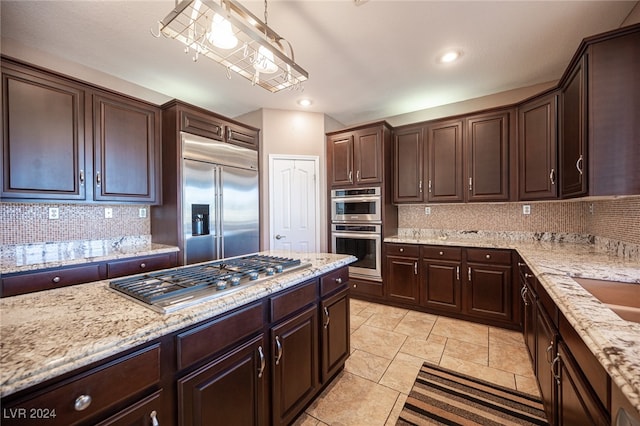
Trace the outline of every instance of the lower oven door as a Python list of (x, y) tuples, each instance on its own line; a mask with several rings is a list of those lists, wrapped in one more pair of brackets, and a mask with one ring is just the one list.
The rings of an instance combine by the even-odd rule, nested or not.
[[(381, 234), (379, 225), (372, 225), (378, 232), (356, 232), (348, 230), (349, 225), (332, 225), (332, 252), (340, 254), (345, 254), (355, 256), (357, 260), (349, 265), (349, 272), (351, 277), (378, 281), (382, 281), (381, 266)], [(354, 228), (362, 227), (362, 225), (356, 225)]]

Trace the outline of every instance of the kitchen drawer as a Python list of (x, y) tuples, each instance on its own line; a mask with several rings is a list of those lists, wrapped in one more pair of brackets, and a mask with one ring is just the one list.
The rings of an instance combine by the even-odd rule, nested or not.
[(458, 260), (458, 261), (462, 259), (462, 249), (458, 247), (432, 246), (422, 246), (422, 257), (425, 258), (435, 259), (454, 260)]
[(113, 261), (107, 262), (107, 278), (114, 278), (129, 275), (144, 273), (150, 271), (170, 268), (176, 266), (176, 257), (175, 253), (167, 253), (163, 254), (150, 256), (131, 258), (125, 260)]
[(542, 284), (538, 283), (537, 288), (537, 294), (538, 302), (551, 319), (553, 323), (556, 328), (558, 327), (559, 317), (558, 309), (555, 303), (546, 290)]
[(415, 257), (419, 257), (420, 245), (404, 244), (385, 244), (385, 254), (388, 256), (396, 256)]
[(151, 395), (140, 400), (114, 415), (96, 425), (97, 426), (136, 425), (152, 426), (154, 418), (160, 426), (169, 421), (164, 409), (162, 390), (159, 390)]
[(317, 280), (312, 280), (298, 286), (293, 289), (273, 297), (270, 300), (270, 321), (275, 322), (316, 301), (317, 297), (317, 290), (318, 284)]
[(176, 340), (178, 369), (183, 369), (241, 341), (253, 334), (262, 330), (264, 319), (264, 306), (259, 302), (177, 335)]
[[(71, 378), (49, 388), (45, 392), (26, 400), (22, 400), (3, 409), (6, 410), (17, 410), (24, 409), (27, 414), (32, 413), (41, 417), (55, 410), (55, 417), (43, 419), (43, 424), (52, 425), (68, 425), (86, 422), (95, 416), (106, 413), (108, 409), (123, 403), (128, 399), (138, 396), (146, 389), (160, 382), (160, 347), (158, 343), (148, 347)], [(11, 425), (32, 424), (35, 417), (25, 418), (17, 415), (9, 420), (3, 418), (3, 424)]]
[(102, 280), (106, 277), (104, 264), (97, 263), (87, 264), (88, 265), (53, 269), (40, 272), (30, 272), (2, 278), (2, 287), (1, 296), (6, 297), (71, 285)]
[(475, 262), (488, 264), (498, 264), (511, 265), (511, 251), (509, 250), (483, 249), (477, 248), (467, 248), (467, 261), (471, 262)]
[(345, 266), (330, 273), (322, 277), (320, 281), (321, 291), (321, 296), (323, 297), (328, 294), (339, 288), (343, 287), (349, 280), (349, 276), (348, 267)]

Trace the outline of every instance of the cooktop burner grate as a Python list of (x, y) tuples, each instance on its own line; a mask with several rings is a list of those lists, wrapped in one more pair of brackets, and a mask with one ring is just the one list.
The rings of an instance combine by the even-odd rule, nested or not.
[(274, 275), (310, 265), (302, 265), (300, 260), (281, 257), (261, 255), (251, 255), (243, 257), (233, 258), (174, 269), (160, 271), (113, 280), (109, 284), (110, 288), (160, 312), (168, 312), (219, 296), (269, 278)]

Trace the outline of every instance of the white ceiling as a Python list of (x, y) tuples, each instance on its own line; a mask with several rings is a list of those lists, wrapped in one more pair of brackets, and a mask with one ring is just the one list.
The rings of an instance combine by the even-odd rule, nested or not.
[[(233, 118), (261, 108), (293, 110), (301, 109), (295, 102), (304, 96), (313, 99), (310, 111), (324, 113), (347, 125), (379, 119), (559, 79), (583, 37), (620, 27), (635, 6), (637, 1), (393, 1), (371, 0), (358, 5), (352, 0), (271, 0), (268, 4), (268, 25), (294, 45), (296, 62), (308, 71), (310, 76), (302, 91), (288, 91), (272, 94), (240, 77), (227, 80), (224, 68), (203, 57), (197, 63), (184, 53), (181, 43), (170, 39), (153, 37), (149, 31), (174, 8), (174, 0), (138, 1), (2, 1), (0, 5), (3, 53), (47, 64), (47, 58), (56, 58), (81, 70), (97, 70), (99, 75), (115, 77), (102, 85), (122, 91), (131, 87), (118, 83), (121, 79), (154, 91), (142, 96), (159, 104), (174, 97)], [(446, 65), (436, 63), (438, 52), (453, 47), (465, 52), (460, 62)], [(258, 17), (263, 17), (264, 2), (240, 1)]]

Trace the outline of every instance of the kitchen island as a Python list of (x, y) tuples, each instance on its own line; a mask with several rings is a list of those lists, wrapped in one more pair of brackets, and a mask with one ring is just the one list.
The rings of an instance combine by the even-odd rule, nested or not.
[(488, 248), (515, 250), (526, 263), (535, 277), (566, 320), (602, 366), (611, 379), (611, 388), (622, 393), (631, 405), (640, 413), (640, 323), (624, 320), (580, 285), (572, 278), (585, 278), (624, 282), (634, 285), (640, 285), (640, 262), (632, 256), (621, 256), (609, 253), (590, 242), (571, 235), (518, 235), (514, 233), (451, 232), (405, 229), (396, 236), (386, 238), (385, 243)]
[[(55, 388), (58, 378), (68, 376), (86, 368), (93, 368), (101, 362), (153, 342), (159, 345), (158, 353), (171, 352), (176, 345), (178, 354), (170, 356), (168, 361), (162, 360), (162, 368), (167, 363), (175, 365), (175, 359), (185, 355), (185, 348), (180, 352), (180, 345), (173, 342), (176, 333), (195, 325), (197, 330), (210, 320), (222, 317), (228, 313), (242, 313), (244, 308), (250, 305), (257, 308), (260, 331), (270, 322), (275, 323), (275, 312), (279, 309), (277, 295), (291, 296), (294, 306), (302, 296), (309, 295), (306, 304), (300, 304), (301, 308), (315, 306), (310, 311), (315, 325), (318, 321), (320, 306), (323, 313), (330, 313), (331, 305), (318, 305), (339, 291), (336, 286), (329, 286), (324, 294), (326, 280), (347, 286), (346, 266), (356, 259), (351, 256), (323, 253), (298, 254), (288, 252), (268, 251), (260, 254), (297, 258), (310, 266), (274, 277), (213, 300), (166, 315), (160, 314), (127, 299), (109, 289), (107, 280), (0, 299), (0, 313), (2, 317), (0, 328), (1, 347), (0, 376), (0, 392), (3, 399), (10, 395), (9, 402), (15, 393), (21, 398), (26, 389), (40, 384)], [(164, 386), (163, 392), (170, 395), (169, 400), (175, 399), (170, 381), (163, 372), (155, 387)], [(202, 357), (190, 365), (178, 363), (178, 367), (188, 372), (201, 365)], [(270, 356), (271, 350), (264, 344), (260, 346), (260, 356)], [(349, 308), (345, 292), (342, 299), (345, 308)], [(294, 314), (283, 309), (282, 318)], [(291, 305), (285, 297), (286, 306)]]

